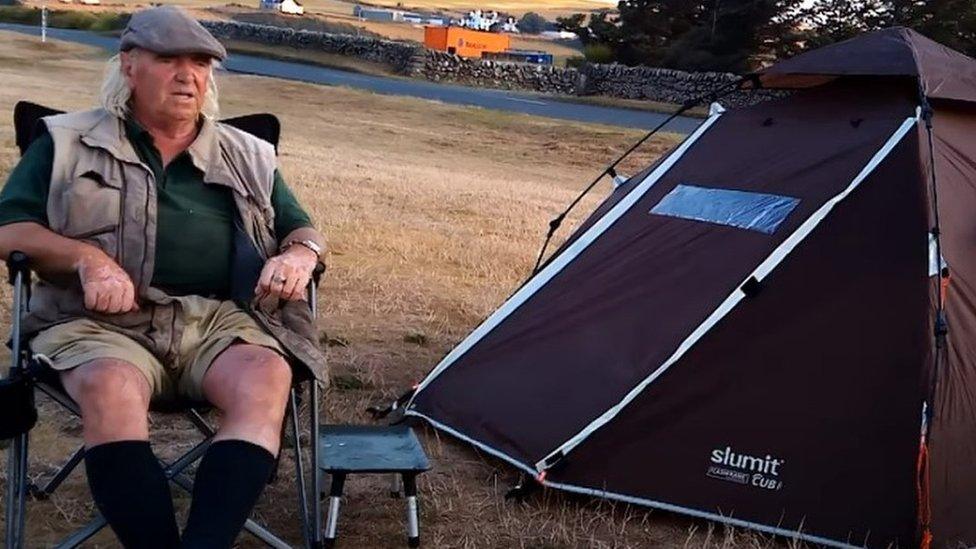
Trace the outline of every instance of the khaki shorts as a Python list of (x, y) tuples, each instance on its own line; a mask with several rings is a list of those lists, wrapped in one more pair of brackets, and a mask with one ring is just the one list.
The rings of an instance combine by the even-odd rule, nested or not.
[[(45, 356), (55, 370), (65, 371), (95, 359), (112, 358), (132, 363), (146, 378), (152, 390), (153, 401), (169, 401), (181, 398), (203, 402), (202, 383), (205, 374), (216, 357), (233, 343), (240, 341), (269, 348), (283, 355), (284, 351), (276, 339), (263, 330), (254, 319), (231, 301), (221, 301), (198, 296), (175, 297), (174, 321), (182, 323), (183, 329), (178, 341), (172, 341), (173, 359), (168, 361), (135, 340), (90, 319), (78, 319), (43, 330), (30, 343), (33, 353)], [(172, 334), (158, 334), (159, 330), (147, 327), (147, 335), (153, 338), (172, 337)]]

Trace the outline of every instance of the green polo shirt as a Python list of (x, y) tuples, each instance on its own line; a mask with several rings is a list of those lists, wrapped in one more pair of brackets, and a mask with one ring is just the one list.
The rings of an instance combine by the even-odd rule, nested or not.
[[(155, 268), (152, 285), (178, 295), (192, 294), (227, 296), (229, 289), (235, 207), (232, 190), (224, 186), (203, 183), (203, 173), (194, 166), (187, 152), (180, 154), (165, 167), (149, 133), (134, 122), (126, 122), (126, 134), (141, 160), (153, 171), (157, 187), (157, 226)], [(45, 134), (33, 142), (12, 172), (0, 194), (0, 225), (29, 221), (49, 226), (46, 211), (54, 154), (54, 145), (51, 137)], [(312, 226), (311, 221), (276, 170), (271, 202), (275, 213), (275, 232), (279, 241), (295, 229)]]

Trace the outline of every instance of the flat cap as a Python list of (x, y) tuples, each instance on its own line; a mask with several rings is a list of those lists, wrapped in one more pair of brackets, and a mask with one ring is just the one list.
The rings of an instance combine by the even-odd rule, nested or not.
[(165, 55), (175, 55), (201, 53), (222, 60), (226, 58), (226, 51), (223, 45), (206, 29), (183, 9), (175, 6), (168, 5), (141, 10), (133, 14), (121, 35), (119, 51), (127, 51), (137, 47)]

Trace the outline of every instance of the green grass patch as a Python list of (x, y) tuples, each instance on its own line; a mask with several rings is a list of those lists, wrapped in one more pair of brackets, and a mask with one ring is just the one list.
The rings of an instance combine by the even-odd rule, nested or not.
[[(104, 12), (96, 13), (73, 10), (48, 10), (48, 23), (49, 27), (85, 30), (99, 32), (123, 29), (129, 20), (130, 14), (126, 13), (114, 13)], [(0, 6), (0, 22), (34, 25), (41, 25), (41, 9), (24, 6)]]

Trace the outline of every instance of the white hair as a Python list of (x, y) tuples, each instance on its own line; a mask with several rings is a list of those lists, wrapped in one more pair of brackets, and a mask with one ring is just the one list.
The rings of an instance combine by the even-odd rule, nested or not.
[[(99, 98), (101, 106), (109, 112), (120, 118), (126, 118), (130, 113), (131, 91), (122, 71), (121, 58), (120, 54), (116, 54), (108, 60), (105, 69), (103, 81), (101, 87)], [(218, 63), (214, 60), (211, 64), (207, 90), (204, 97), (201, 113), (205, 118), (216, 119), (219, 115), (218, 91), (214, 74), (214, 67)], [(138, 50), (134, 49), (129, 52), (130, 58), (137, 54)]]

